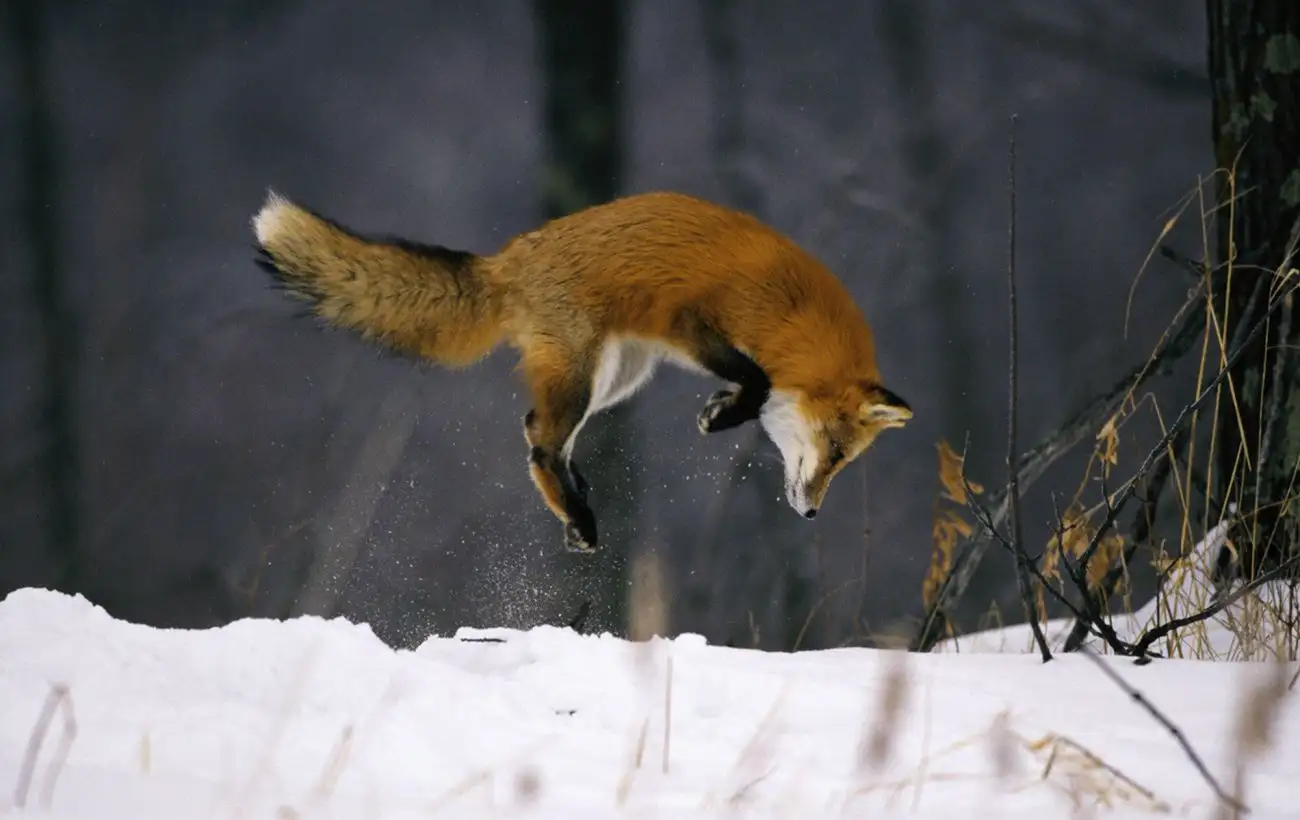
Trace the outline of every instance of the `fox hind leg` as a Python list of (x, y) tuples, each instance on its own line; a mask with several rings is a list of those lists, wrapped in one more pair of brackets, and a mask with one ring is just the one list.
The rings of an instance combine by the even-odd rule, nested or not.
[[(575, 489), (582, 500), (587, 502), (589, 485), (585, 478), (580, 472), (576, 463), (570, 454), (567, 465), (569, 475)], [(529, 410), (524, 419), (524, 427), (525, 437), (531, 449), (535, 444), (533, 426), (536, 419), (536, 410)]]
[(594, 552), (598, 543), (595, 517), (587, 502), (587, 483), (571, 460), (572, 442), (585, 417), (590, 401), (590, 368), (573, 366), (572, 357), (554, 354), (535, 354), (524, 365), (534, 400), (534, 406), (525, 417), (525, 436), (530, 448), (529, 460), (531, 476), (549, 509), (563, 523), (566, 549), (581, 552)]

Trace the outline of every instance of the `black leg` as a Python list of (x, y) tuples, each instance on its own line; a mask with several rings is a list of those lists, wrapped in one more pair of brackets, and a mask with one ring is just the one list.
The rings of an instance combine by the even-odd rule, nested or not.
[(576, 463), (571, 458), (568, 465), (570, 475), (574, 488), (584, 503), (588, 501), (588, 484), (584, 477), (579, 470)]
[(702, 433), (713, 433), (735, 428), (747, 422), (757, 420), (771, 390), (771, 382), (764, 370), (754, 360), (731, 344), (725, 335), (708, 323), (695, 316), (688, 315), (679, 320), (679, 329), (696, 343), (699, 364), (719, 378), (736, 386), (714, 392), (698, 415), (697, 424)]

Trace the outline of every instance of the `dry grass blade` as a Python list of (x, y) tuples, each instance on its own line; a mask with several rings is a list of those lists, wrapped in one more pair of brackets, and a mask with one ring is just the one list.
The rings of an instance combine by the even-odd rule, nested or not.
[(76, 733), (76, 723), (70, 706), (64, 706), (70, 692), (66, 684), (58, 683), (50, 687), (29, 737), (20, 768), (14, 796), (14, 807), (24, 809), (41, 749), (55, 715), (63, 705), (64, 729), (60, 747), (51, 763), (47, 774), (45, 787), (42, 792), (42, 805), (48, 808), (56, 780)]
[(877, 769), (884, 765), (889, 759), (903, 714), (906, 708), (909, 686), (906, 651), (897, 650), (881, 653), (886, 659), (879, 699), (872, 721), (866, 722), (859, 746), (859, 771), (868, 768)]
[(1248, 763), (1258, 758), (1273, 745), (1282, 702), (1286, 699), (1289, 691), (1286, 681), (1285, 664), (1273, 663), (1270, 672), (1264, 679), (1248, 689), (1238, 712), (1236, 735), (1236, 756), (1234, 767), (1233, 804), (1225, 804), (1220, 807), (1219, 817), (1234, 818), (1243, 812), (1246, 772)]
[(1164, 814), (1170, 813), (1170, 806), (1147, 788), (1081, 744), (1066, 736), (1051, 733), (1025, 746), (1033, 753), (1047, 752), (1047, 757), (1039, 781), (1048, 781), (1052, 774), (1059, 774), (1064, 781), (1063, 787), (1077, 810), (1085, 810), (1089, 801), (1092, 805), (1114, 808), (1118, 798), (1131, 803), (1137, 798), (1149, 812)]
[(41, 795), (41, 805), (45, 810), (50, 808), (57, 783), (77, 734), (77, 727), (70, 690), (66, 686), (62, 686), (62, 695), (58, 702), (58, 710), (62, 717), (62, 731), (58, 746), (47, 768)]
[(552, 733), (539, 738), (493, 765), (482, 767), (472, 771), (436, 797), (428, 807), (429, 813), (437, 813), (460, 798), (470, 793), (480, 786), (491, 782), (495, 773), (503, 767), (515, 761), (524, 760), (555, 738)]
[[(771, 756), (771, 737), (780, 711), (791, 689), (791, 684), (787, 683), (781, 690), (740, 753), (727, 780), (738, 784), (727, 797), (726, 804), (734, 808), (740, 806), (746, 801), (751, 790), (770, 774), (768, 766)], [(710, 793), (704, 800), (705, 808), (716, 804), (715, 793)]]
[(1172, 619), (1149, 629), (1133, 644), (1131, 654), (1142, 657), (1154, 642), (1176, 630), (1208, 620), (1259, 588), (1288, 574), (1300, 560), (1300, 555), (1296, 555), (1284, 563), (1266, 573), (1259, 575), (1249, 582), (1228, 595), (1220, 597), (1201, 610), (1191, 615)]
[(616, 791), (616, 804), (620, 807), (624, 806), (629, 796), (636, 772), (642, 767), (649, 726), (648, 716), (642, 723), (633, 751), (632, 758), (628, 767), (621, 778)]
[(325, 802), (330, 798), (348, 764), (351, 752), (354, 733), (354, 727), (350, 724), (344, 727), (334, 745), (322, 771), (313, 793), (314, 800)]
[(1010, 716), (1005, 710), (997, 714), (988, 736), (990, 759), (992, 763), (995, 776), (999, 782), (1005, 783), (1019, 769), (1019, 759), (1017, 755), (1016, 737), (1010, 728)]
[(928, 608), (937, 602), (945, 580), (952, 571), (955, 550), (959, 542), (970, 537), (974, 529), (962, 514), (967, 502), (967, 483), (973, 493), (981, 493), (983, 488), (972, 482), (963, 482), (964, 470), (964, 456), (957, 454), (945, 439), (937, 443), (940, 490), (933, 503), (932, 526), (933, 551), (922, 593), (924, 603)]

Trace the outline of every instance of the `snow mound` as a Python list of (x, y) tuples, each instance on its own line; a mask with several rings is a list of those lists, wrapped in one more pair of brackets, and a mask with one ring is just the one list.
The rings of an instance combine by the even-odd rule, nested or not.
[[(1109, 817), (1138, 817), (1161, 811), (1208, 814), (1215, 798), (1171, 737), (1081, 656), (1062, 657), (1045, 666), (1029, 655), (918, 655), (859, 649), (783, 654), (713, 647), (694, 634), (641, 644), (543, 626), (527, 631), (462, 629), (453, 637), (432, 637), (414, 652), (390, 650), (366, 626), (339, 619), (246, 620), (204, 631), (159, 630), (118, 621), (82, 598), (25, 588), (0, 601), (0, 814), (49, 818), (429, 818), (664, 816), (678, 818), (735, 815), (800, 818), (851, 816), (1072, 817), (1075, 804), (1110, 806)], [(1263, 665), (1161, 660), (1144, 667), (1107, 660), (1174, 720), (1220, 779), (1229, 780), (1237, 705), (1246, 686), (1269, 670)], [(1293, 786), (1300, 774), (1300, 715), (1284, 703), (1277, 748), (1249, 766), (1245, 793), (1254, 818), (1295, 816)], [(45, 732), (33, 731), (55, 685), (67, 687)], [(41, 742), (30, 777), (22, 766), (33, 737)], [(884, 751), (874, 764), (862, 750)]]

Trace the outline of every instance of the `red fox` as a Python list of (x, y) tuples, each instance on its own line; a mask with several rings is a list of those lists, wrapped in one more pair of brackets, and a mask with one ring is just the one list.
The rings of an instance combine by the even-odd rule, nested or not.
[(597, 530), (585, 480), (572, 458), (576, 436), (591, 415), (632, 397), (664, 359), (728, 383), (707, 400), (696, 421), (701, 433), (716, 433), (757, 419), (783, 456), (786, 501), (805, 518), (814, 518), (835, 475), (870, 446), (881, 430), (903, 426), (914, 414), (906, 401), (882, 385), (871, 328), (845, 288), (827, 268), (786, 237), (749, 215), (680, 193), (654, 192), (621, 198), (562, 217), (510, 239), (495, 255), (484, 256), (400, 238), (363, 235), (271, 193), (253, 220), (260, 265), (325, 323), (354, 332), (384, 347), (448, 367), (468, 367), (503, 342), (515, 347), (533, 402), (523, 421), (531, 477), (549, 509), (563, 523), (566, 548), (587, 552), (597, 548)]

